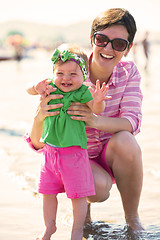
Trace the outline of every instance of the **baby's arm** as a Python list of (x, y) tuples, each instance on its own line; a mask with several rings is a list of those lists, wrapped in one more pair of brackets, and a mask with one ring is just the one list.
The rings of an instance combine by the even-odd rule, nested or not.
[(54, 80), (50, 79), (45, 79), (45, 80), (38, 82), (38, 83), (27, 88), (27, 92), (31, 95), (37, 95), (39, 94), (43, 97), (41, 98), (45, 98), (48, 95), (54, 90), (52, 86), (48, 84), (50, 83)]
[(103, 112), (105, 108), (105, 101), (103, 101), (111, 98), (110, 96), (106, 96), (107, 92), (109, 88), (109, 87), (105, 82), (103, 83), (101, 89), (100, 87), (100, 83), (98, 79), (96, 82), (96, 84), (95, 89), (91, 88), (89, 88), (89, 89), (91, 93), (93, 98), (94, 99), (87, 103), (86, 103), (89, 107), (95, 114), (99, 114)]

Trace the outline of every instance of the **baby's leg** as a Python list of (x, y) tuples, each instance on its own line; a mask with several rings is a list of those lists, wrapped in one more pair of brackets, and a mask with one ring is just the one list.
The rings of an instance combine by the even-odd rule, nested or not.
[(77, 199), (72, 199), (73, 213), (73, 225), (72, 229), (71, 240), (82, 240), (83, 236), (83, 228), (87, 212), (87, 203), (86, 198), (75, 198)]
[(36, 240), (50, 240), (52, 234), (56, 232), (56, 219), (57, 207), (58, 203), (57, 200), (57, 196), (55, 195), (48, 195), (44, 194), (43, 197), (43, 212), (45, 227), (46, 227), (44, 233), (43, 231), (42, 236), (37, 238)]

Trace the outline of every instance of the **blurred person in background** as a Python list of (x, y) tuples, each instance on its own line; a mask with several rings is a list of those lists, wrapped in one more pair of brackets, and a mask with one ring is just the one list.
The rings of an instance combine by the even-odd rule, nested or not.
[(148, 68), (149, 56), (149, 43), (148, 39), (149, 33), (150, 32), (146, 31), (144, 37), (142, 41), (142, 45), (145, 57), (145, 70), (149, 69)]

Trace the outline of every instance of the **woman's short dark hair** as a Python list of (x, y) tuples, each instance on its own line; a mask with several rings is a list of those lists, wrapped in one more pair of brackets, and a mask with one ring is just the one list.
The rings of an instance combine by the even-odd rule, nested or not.
[(94, 33), (104, 29), (113, 25), (123, 25), (127, 30), (129, 35), (128, 37), (128, 41), (131, 43), (129, 44), (133, 43), (134, 37), (136, 33), (137, 30), (136, 23), (133, 17), (129, 12), (128, 10), (121, 8), (111, 8), (101, 13), (93, 20), (91, 28), (91, 38), (93, 38)]

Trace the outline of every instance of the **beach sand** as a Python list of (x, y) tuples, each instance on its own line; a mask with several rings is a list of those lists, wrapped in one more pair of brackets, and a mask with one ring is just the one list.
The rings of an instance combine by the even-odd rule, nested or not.
[[(32, 58), (22, 60), (19, 64), (14, 61), (0, 62), (1, 81), (0, 96), (0, 185), (1, 192), (0, 203), (0, 239), (5, 240), (34, 240), (44, 230), (42, 211), (42, 198), (36, 194), (36, 189), (42, 155), (38, 154), (31, 150), (23, 140), (23, 136), (25, 132), (31, 125), (34, 114), (36, 110), (36, 105), (38, 101), (38, 97), (32, 97), (26, 94), (25, 89), (28, 82), (41, 79), (52, 76), (50, 59), (50, 55), (42, 51), (34, 53)], [(159, 93), (160, 87), (160, 72), (157, 72), (159, 56), (157, 50), (153, 48), (148, 72), (144, 71), (142, 63), (137, 64), (142, 76), (142, 88), (144, 97), (143, 106), (143, 119), (141, 131), (136, 137), (142, 149), (144, 166), (144, 184), (139, 209), (142, 222), (146, 228), (153, 226), (153, 235), (160, 227), (160, 220), (159, 216), (160, 210), (160, 161), (160, 97)], [(110, 198), (105, 202), (92, 204), (92, 217), (94, 221), (102, 220), (112, 225), (123, 227), (125, 223), (121, 201), (116, 185), (114, 185), (111, 191)], [(54, 239), (70, 239), (70, 234), (72, 222), (72, 211), (71, 202), (64, 193), (58, 195), (59, 202), (57, 218), (57, 223), (58, 229), (53, 238)]]

